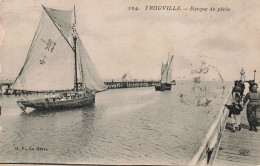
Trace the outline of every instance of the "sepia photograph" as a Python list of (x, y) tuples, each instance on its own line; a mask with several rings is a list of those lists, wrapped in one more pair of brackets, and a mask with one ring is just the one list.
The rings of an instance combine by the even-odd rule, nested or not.
[(204, 0), (77, 0), (0, 0), (0, 165), (7, 165), (176, 165), (245, 166), (260, 166), (260, 91), (258, 87), (260, 80), (260, 1), (228, 0), (210, 1)]

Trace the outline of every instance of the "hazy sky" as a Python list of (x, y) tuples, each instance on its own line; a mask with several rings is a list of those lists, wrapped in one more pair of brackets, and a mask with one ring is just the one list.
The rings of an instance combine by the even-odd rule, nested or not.
[[(121, 78), (125, 72), (129, 72), (134, 78), (157, 79), (160, 77), (160, 70), (162, 61), (166, 62), (168, 53), (174, 54), (173, 69), (173, 79), (191, 79), (194, 75), (190, 74), (192, 70), (200, 65), (202, 60), (211, 66), (207, 77), (218, 77), (217, 71), (220, 73), (225, 81), (230, 80), (238, 79), (241, 68), (244, 67), (248, 79), (253, 79), (253, 70), (257, 70), (256, 79), (260, 81), (260, 23), (259, 0), (253, 0), (249, 1), (241, 0), (219, 0), (214, 2), (206, 0), (187, 0), (183, 1), (179, 0), (100, 0), (73, 1), (65, 0), (60, 1), (56, 0), (4, 0), (1, 2), (1, 27), (2, 31), (1, 35), (2, 41), (1, 48), (0, 71), (2, 76), (7, 76), (16, 77), (18, 74), (23, 64), (41, 16), (42, 8), (42, 4), (47, 7), (63, 10), (72, 9), (74, 4), (76, 5), (76, 11), (78, 26), (78, 32), (90, 56), (97, 68), (102, 78)], [(173, 11), (159, 11), (145, 10), (145, 5), (174, 6), (180, 6), (189, 10)], [(215, 7), (217, 11), (219, 7), (227, 7), (232, 9), (228, 12), (209, 12), (190, 11), (191, 6), (207, 8)], [(136, 6), (141, 9), (137, 11), (132, 11), (128, 10), (128, 6)]]

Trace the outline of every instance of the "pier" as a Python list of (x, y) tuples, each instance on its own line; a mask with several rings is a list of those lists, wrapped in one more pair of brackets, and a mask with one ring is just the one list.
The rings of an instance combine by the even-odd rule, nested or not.
[(220, 165), (235, 166), (245, 166), (243, 165), (251, 166), (260, 165), (260, 131), (256, 132), (253, 130), (254, 131), (249, 131), (249, 129), (246, 112), (246, 106), (243, 111), (241, 113), (241, 127), (242, 127), (241, 131), (231, 132), (232, 127), (231, 120), (229, 117), (227, 120), (226, 127), (224, 133), (216, 159), (215, 164), (216, 166)]
[[(112, 79), (112, 81), (104, 82), (108, 89), (113, 89), (128, 88), (132, 88), (145, 87), (156, 86), (154, 85), (161, 83), (158, 81), (148, 81), (144, 80), (140, 81), (134, 80), (136, 81), (115, 81), (115, 83)], [(23, 91), (16, 91), (10, 90), (10, 86), (14, 83), (13, 82), (12, 80), (0, 80), (0, 95), (4, 95), (21, 94), (28, 94), (33, 93), (35, 92)]]
[(154, 86), (159, 83), (161, 82), (157, 81), (138, 81), (122, 82), (116, 82), (112, 81), (110, 82), (104, 82), (106, 86), (107, 84), (108, 88), (109, 89), (113, 89), (126, 88), (130, 88), (145, 87)]
[(241, 131), (232, 132), (232, 126), (231, 119), (228, 117), (229, 111), (224, 105), (226, 104), (228, 100), (232, 98), (231, 94), (232, 88), (231, 88), (229, 93), (218, 113), (215, 120), (204, 137), (194, 156), (192, 158), (189, 163), (189, 165), (218, 165), (223, 166), (221, 165), (229, 166), (260, 165), (260, 147), (259, 149), (260, 141), (260, 131), (257, 132), (253, 131), (249, 131), (249, 129), (246, 112), (246, 105), (241, 113)]
[(224, 106), (227, 102), (228, 100), (232, 98), (231, 91), (232, 93), (232, 88), (231, 88), (228, 94), (228, 95), (224, 101), (221, 108), (219, 110), (215, 120), (204, 137), (195, 154), (192, 158), (189, 163), (189, 165), (214, 165), (214, 164), (219, 148), (225, 130), (226, 122), (228, 116), (229, 110)]

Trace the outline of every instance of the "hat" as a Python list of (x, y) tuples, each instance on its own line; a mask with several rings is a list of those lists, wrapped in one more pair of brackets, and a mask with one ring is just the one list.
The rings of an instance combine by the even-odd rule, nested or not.
[(252, 86), (252, 88), (255, 84), (258, 88), (258, 84), (257, 83), (253, 83)]
[(240, 95), (237, 93), (235, 93), (235, 98), (240, 98)]

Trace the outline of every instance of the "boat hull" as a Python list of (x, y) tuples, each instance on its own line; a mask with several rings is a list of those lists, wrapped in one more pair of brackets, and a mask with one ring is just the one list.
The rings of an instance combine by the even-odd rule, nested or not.
[(171, 84), (169, 84), (161, 83), (160, 85), (156, 85), (155, 88), (156, 91), (160, 91), (171, 90)]
[(29, 107), (33, 108), (37, 110), (53, 110), (68, 109), (84, 107), (84, 106), (95, 103), (95, 95), (91, 95), (86, 97), (69, 100), (65, 100), (61, 101), (62, 100), (57, 100), (53, 101), (52, 99), (48, 99), (44, 100), (43, 99), (39, 100), (21, 100), (17, 101), (18, 106), (19, 106), (24, 112), (26, 108)]

